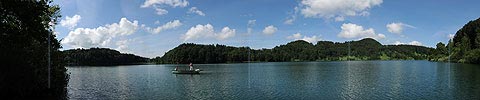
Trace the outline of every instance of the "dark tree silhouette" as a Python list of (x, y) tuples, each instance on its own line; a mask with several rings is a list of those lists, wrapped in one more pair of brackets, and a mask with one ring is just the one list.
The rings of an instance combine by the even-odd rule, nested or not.
[[(57, 23), (57, 19), (60, 17), (59, 12), (60, 9), (58, 5), (52, 5), (52, 0), (0, 0), (0, 55), (1, 59), (0, 72), (0, 98), (24, 99), (28, 98), (43, 99), (67, 99), (67, 92), (66, 88), (68, 81), (68, 76), (62, 54), (59, 50), (61, 47), (59, 42), (53, 33), (53, 25)], [(51, 58), (50, 78), (48, 73), (48, 52), (49, 44), (50, 42)], [(51, 83), (49, 88), (49, 83)]]
[(146, 58), (131, 54), (127, 54), (121, 53), (118, 51), (106, 48), (91, 48), (89, 49), (75, 49), (67, 50), (63, 51), (64, 55), (68, 65), (71, 66), (107, 66), (122, 65), (143, 64), (147, 63), (148, 62), (148, 58)]

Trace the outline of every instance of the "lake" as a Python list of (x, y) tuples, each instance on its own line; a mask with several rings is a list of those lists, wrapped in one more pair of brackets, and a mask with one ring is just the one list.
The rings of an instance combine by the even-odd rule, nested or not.
[(170, 64), (162, 65), (138, 65), (107, 67), (67, 67), (70, 78), (68, 86), (68, 94), (71, 99), (180, 99), (237, 99), (241, 100), (250, 99), (258, 99), (262, 100), (277, 99), (397, 99), (480, 99), (480, 65), (463, 64), (421, 61), (337, 61), (333, 62), (279, 62), (257, 63), (219, 64), (194, 64), (195, 68), (199, 68), (205, 71), (198, 75), (180, 75), (172, 74), (171, 70), (178, 66), (182, 68), (188, 68), (188, 65), (174, 65)]

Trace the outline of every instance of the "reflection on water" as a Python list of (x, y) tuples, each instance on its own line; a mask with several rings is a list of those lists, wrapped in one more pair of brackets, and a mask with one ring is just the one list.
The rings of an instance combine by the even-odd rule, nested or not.
[(171, 74), (171, 70), (176, 66), (187, 66), (183, 65), (143, 65), (108, 67), (67, 67), (71, 77), (68, 87), (69, 97), (73, 99), (242, 99), (345, 99), (476, 99), (480, 99), (480, 66), (476, 65), (462, 64), (454, 64), (423, 61), (343, 61), (339, 62), (293, 62), (234, 64), (200, 64), (195, 66), (206, 71), (199, 75), (179, 75)]

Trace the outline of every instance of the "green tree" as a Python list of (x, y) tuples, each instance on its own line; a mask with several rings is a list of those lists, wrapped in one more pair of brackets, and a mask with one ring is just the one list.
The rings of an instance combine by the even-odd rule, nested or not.
[(478, 18), (478, 19), (470, 21), (466, 24), (460, 29), (456, 32), (454, 37), (453, 40), (449, 40), (449, 42), (447, 46), (448, 51), (448, 55), (445, 56), (450, 56), (451, 61), (456, 62), (475, 63), (476, 56), (478, 56), (477, 52), (480, 47), (480, 18)]
[(466, 62), (471, 63), (480, 64), (480, 49), (476, 49), (472, 50), (466, 53), (465, 60)]
[(442, 42), (438, 42), (440, 43), (437, 43), (436, 48), (436, 52), (437, 50), (438, 54), (445, 55), (443, 54), (447, 54), (448, 50), (445, 45), (445, 44), (442, 43)]
[[(52, 5), (52, 0), (0, 0), (0, 56), (2, 60), (0, 68), (0, 97), (5, 98), (24, 99), (29, 97), (33, 97), (37, 99), (66, 99), (67, 92), (66, 88), (68, 81), (68, 74), (66, 74), (66, 69), (62, 54), (59, 50), (61, 47), (59, 42), (53, 33), (53, 26), (57, 23), (57, 19), (60, 17), (59, 12), (60, 9), (58, 5)], [(51, 56), (51, 70), (48, 69), (48, 50), (50, 44)], [(51, 43), (47, 41), (51, 39)]]
[[(477, 28), (475, 32), (476, 36), (474, 44), (475, 48), (480, 48), (480, 28), (478, 28), (478, 30)], [(479, 25), (479, 27), (480, 27), (480, 26)]]

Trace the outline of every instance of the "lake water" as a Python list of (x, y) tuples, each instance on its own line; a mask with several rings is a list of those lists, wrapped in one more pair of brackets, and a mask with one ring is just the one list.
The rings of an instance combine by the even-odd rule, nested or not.
[(70, 81), (68, 85), (68, 94), (71, 99), (191, 99), (237, 99), (241, 100), (250, 99), (270, 100), (271, 99), (325, 99), (329, 100), (336, 99), (452, 99), (480, 99), (480, 65), (461, 64), (432, 62), (426, 61), (340, 61), (336, 62), (284, 62), (262, 63), (218, 64), (198, 64), (194, 67), (206, 70), (198, 75), (180, 75), (172, 74), (171, 71), (176, 66), (181, 66), (188, 69), (187, 65), (141, 65), (106, 67), (67, 67), (70, 77)]

